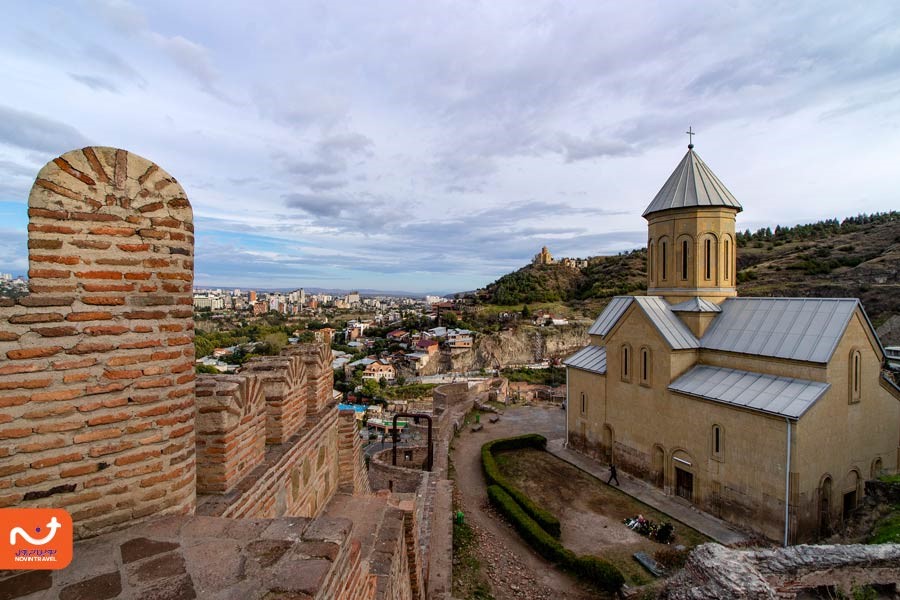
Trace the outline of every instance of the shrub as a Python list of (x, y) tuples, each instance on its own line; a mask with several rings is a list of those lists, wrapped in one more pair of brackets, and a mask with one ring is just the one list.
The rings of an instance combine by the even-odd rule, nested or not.
[(554, 537), (558, 538), (561, 533), (559, 520), (551, 513), (533, 501), (523, 492), (513, 485), (501, 474), (493, 455), (494, 451), (534, 448), (542, 449), (546, 448), (546, 438), (536, 434), (528, 434), (521, 436), (501, 439), (486, 443), (482, 447), (482, 466), (488, 485), (496, 485), (500, 487), (520, 505), (523, 510), (547, 532)]
[(580, 556), (562, 546), (559, 541), (542, 528), (535, 520), (529, 517), (518, 503), (498, 485), (489, 485), (487, 492), (492, 505), (508, 520), (525, 540), (540, 554), (545, 558), (556, 563), (600, 588), (612, 592), (618, 591), (624, 582), (624, 577), (615, 566), (597, 557), (588, 555)]
[(672, 547), (668, 547), (655, 551), (654, 556), (656, 562), (670, 571), (674, 571), (683, 567), (689, 554), (687, 549), (679, 549)]

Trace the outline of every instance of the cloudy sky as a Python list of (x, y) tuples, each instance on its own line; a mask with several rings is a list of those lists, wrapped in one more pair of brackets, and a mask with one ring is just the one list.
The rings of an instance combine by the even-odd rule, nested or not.
[(688, 125), (698, 132), (695, 148), (742, 203), (741, 230), (900, 208), (900, 2), (615, 2), (461, 1), (275, 2), (69, 0), (8, 3), (0, 27), (0, 272), (26, 272), (26, 201), (34, 176), (45, 162), (69, 150), (91, 144), (126, 148), (160, 164), (181, 182), (193, 204), (197, 233), (196, 285), (362, 288), (420, 291), (453, 291), (476, 288), (524, 264), (545, 244), (557, 256), (586, 256), (632, 249), (645, 241), (645, 221), (639, 216), (686, 151)]

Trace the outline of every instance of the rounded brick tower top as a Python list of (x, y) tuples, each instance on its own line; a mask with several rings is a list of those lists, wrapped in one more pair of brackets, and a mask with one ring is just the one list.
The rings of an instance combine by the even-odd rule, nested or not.
[(157, 165), (123, 149), (91, 147), (66, 153), (41, 168), (29, 197), (29, 295), (16, 301), (0, 300), (0, 406), (7, 419), (0, 428), (0, 506), (59, 506), (71, 511), (78, 537), (87, 537), (162, 513), (193, 511), (195, 500), (194, 387), (192, 297), (194, 239), (191, 207), (180, 184)]

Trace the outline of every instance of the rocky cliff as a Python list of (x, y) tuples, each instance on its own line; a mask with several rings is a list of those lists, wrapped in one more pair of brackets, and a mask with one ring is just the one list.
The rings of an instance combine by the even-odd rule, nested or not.
[(514, 329), (488, 334), (479, 334), (471, 350), (442, 351), (439, 359), (432, 360), (422, 374), (434, 374), (444, 372), (461, 372), (535, 363), (547, 359), (561, 359), (576, 351), (588, 343), (587, 329), (591, 323), (586, 322), (560, 327), (546, 327), (520, 326)]

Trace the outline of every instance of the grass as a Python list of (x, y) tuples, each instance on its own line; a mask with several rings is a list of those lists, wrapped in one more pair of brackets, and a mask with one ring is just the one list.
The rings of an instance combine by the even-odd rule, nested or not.
[(890, 475), (882, 475), (877, 479), (882, 482), (889, 483), (900, 484), (900, 473), (896, 474)]
[(881, 519), (876, 523), (868, 540), (868, 544), (900, 543), (900, 505), (895, 505), (893, 511)]
[[(701, 533), (639, 501), (547, 453), (536, 450), (524, 449), (496, 453), (495, 458), (503, 474), (526, 493), (559, 518), (563, 526), (563, 544), (574, 550), (576, 546), (592, 548), (591, 552), (615, 565), (623, 574), (630, 585), (643, 585), (654, 580), (633, 558), (633, 553), (643, 550), (652, 556), (658, 550), (670, 547), (642, 537), (636, 541), (613, 541), (603, 538), (603, 526), (597, 529), (570, 521), (573, 514), (593, 514), (599, 520), (605, 517), (609, 528), (624, 527), (621, 520), (640, 514), (656, 522), (670, 521), (675, 525), (676, 543), (690, 548), (711, 541)], [(571, 536), (581, 536), (578, 544)]]

